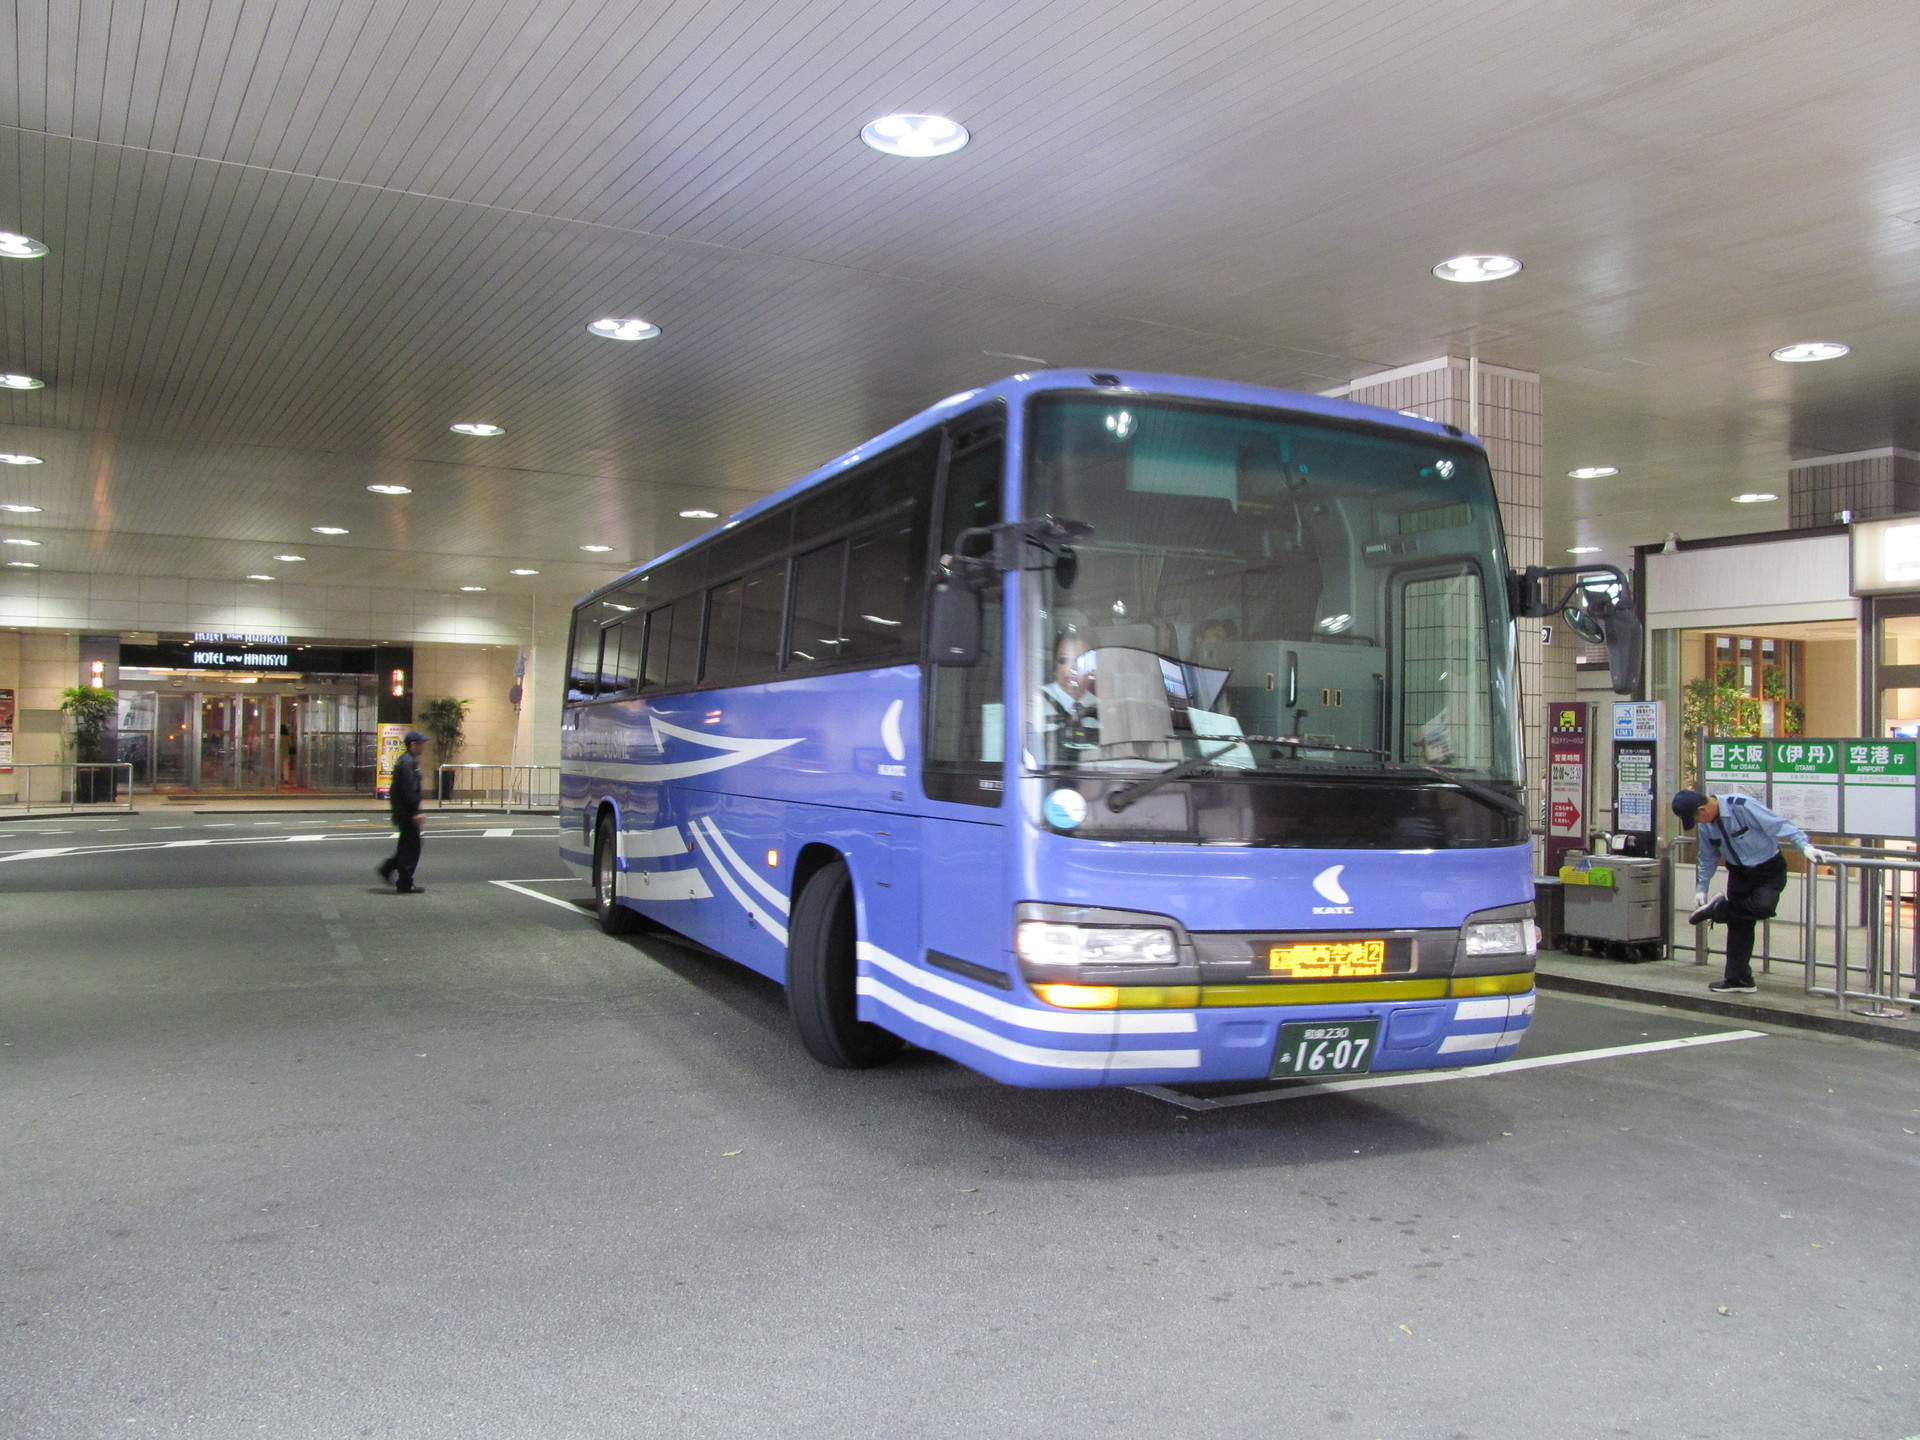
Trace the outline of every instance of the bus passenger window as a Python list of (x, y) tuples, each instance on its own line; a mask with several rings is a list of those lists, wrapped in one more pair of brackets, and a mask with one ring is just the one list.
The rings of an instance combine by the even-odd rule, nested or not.
[(736, 657), (740, 624), (742, 583), (737, 580), (709, 591), (709, 620), (706, 646), (699, 677), (706, 683), (724, 682), (737, 672)]
[(702, 597), (697, 594), (683, 599), (672, 606), (671, 636), (666, 666), (666, 683), (671, 686), (693, 683), (697, 677), (703, 613)]
[(840, 623), (842, 586), (845, 572), (846, 542), (838, 542), (798, 557), (795, 563), (792, 622), (788, 658), (788, 666), (832, 663), (845, 647)]
[(749, 574), (741, 582), (742, 593), (736, 673), (758, 673), (774, 669), (779, 664), (781, 628), (785, 596), (786, 566), (783, 562)]
[(577, 614), (567, 689), (567, 700), (590, 700), (597, 694), (601, 632), (590, 607), (583, 607)]
[(601, 698), (629, 697), (636, 691), (642, 636), (639, 626), (627, 622), (608, 626), (603, 632), (599, 687)]
[(643, 687), (651, 691), (667, 683), (668, 657), (673, 605), (658, 607), (648, 614), (646, 628), (647, 642)]
[(844, 605), (844, 632), (847, 642), (841, 649), (841, 659), (860, 658), (887, 653), (918, 641), (918, 617), (915, 603), (913, 525), (902, 519), (850, 542)]

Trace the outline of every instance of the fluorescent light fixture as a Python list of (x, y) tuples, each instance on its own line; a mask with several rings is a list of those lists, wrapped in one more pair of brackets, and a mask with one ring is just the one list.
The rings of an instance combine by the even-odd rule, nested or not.
[(460, 422), (450, 425), (450, 430), (464, 435), (488, 437), (505, 434), (503, 427), (485, 422)]
[(1829, 341), (1805, 341), (1786, 345), (1773, 350), (1770, 355), (1774, 360), (1789, 363), (1808, 363), (1836, 359), (1848, 354), (1851, 348), (1844, 343)]
[(40, 547), (42, 542), (28, 538), (9, 537), (0, 542), (9, 545), (25, 547)]
[(1778, 501), (1779, 495), (1769, 492), (1746, 492), (1732, 497), (1733, 503), (1748, 504), (1754, 504)]
[(22, 234), (0, 231), (0, 257), (15, 258), (39, 258), (49, 253), (49, 247), (43, 242)]
[(1605, 478), (1617, 475), (1619, 471), (1617, 467), (1609, 466), (1583, 466), (1567, 472), (1569, 477), (1582, 480), (1591, 479)]
[(243, 578), (256, 581), (273, 581), (276, 577), (265, 574), (256, 573), (247, 575)]
[(41, 457), (18, 453), (0, 453), (0, 463), (15, 465), (36, 465), (44, 463)]
[(6, 564), (7, 568), (40, 568), (37, 562), (17, 561), (8, 561)]
[(288, 563), (297, 563), (304, 562), (306, 557), (296, 554), (280, 554), (273, 557), (276, 561)]
[(1496, 254), (1470, 254), (1453, 257), (1434, 266), (1432, 272), (1437, 278), (1456, 283), (1479, 283), (1508, 278), (1520, 272), (1523, 267), (1522, 262), (1513, 257)]
[(40, 513), (42, 508), (33, 505), (14, 503), (0, 504), (0, 512), (17, 513)]
[(621, 341), (635, 342), (657, 337), (662, 333), (659, 326), (639, 317), (620, 318), (608, 317), (588, 323), (586, 327), (588, 332), (598, 337)]
[(44, 388), (45, 382), (35, 377), (20, 373), (0, 373), (0, 388), (23, 391)]
[(314, 526), (310, 529), (315, 533), (325, 535), (344, 535), (350, 533), (346, 528), (333, 526)]
[(1570, 546), (1566, 553), (1574, 555), (1581, 555), (1598, 553), (1602, 547), (1591, 545)]
[(470, 585), (460, 587), (461, 591), (471, 593), (485, 593), (486, 587)]
[(403, 485), (389, 484), (370, 484), (365, 488), (370, 492), (383, 495), (393, 496), (404, 495), (412, 493), (411, 488)]
[(903, 113), (883, 116), (867, 124), (860, 133), (862, 141), (875, 150), (886, 154), (910, 158), (929, 158), (953, 153), (968, 144), (970, 133), (966, 127), (946, 117), (936, 115)]
[(583, 551), (593, 553), (606, 553), (611, 551), (613, 547), (605, 545), (593, 544), (588, 544), (577, 547)]
[(681, 518), (700, 519), (711, 519), (718, 518), (718, 513), (710, 510), (695, 508), (679, 512)]
[(539, 570), (526, 568), (510, 569), (508, 573), (515, 576), (532, 576), (540, 573)]

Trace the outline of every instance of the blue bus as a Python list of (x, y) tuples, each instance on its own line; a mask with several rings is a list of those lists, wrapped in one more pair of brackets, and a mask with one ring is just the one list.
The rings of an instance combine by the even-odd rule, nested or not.
[[(946, 399), (580, 602), (575, 613), (562, 726), (561, 857), (590, 881), (603, 929), (669, 928), (784, 984), (799, 1041), (825, 1065), (867, 1067), (915, 1044), (1013, 1085), (1053, 1087), (1305, 1079), (1483, 1063), (1512, 1053), (1533, 1014), (1533, 882), (1514, 664), (1515, 613), (1547, 614), (1546, 570), (1509, 575), (1485, 450), (1458, 428), (1339, 400), (1164, 374), (1030, 373)], [(1582, 627), (1620, 643), (1631, 607), (1615, 579), (1559, 602)]]

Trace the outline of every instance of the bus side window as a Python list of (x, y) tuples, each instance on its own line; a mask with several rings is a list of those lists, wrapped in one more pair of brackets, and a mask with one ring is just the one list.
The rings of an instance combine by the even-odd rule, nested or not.
[(571, 701), (592, 699), (597, 693), (601, 631), (590, 606), (583, 606), (576, 614), (566, 698)]
[(641, 628), (629, 621), (607, 626), (603, 632), (599, 685), (599, 694), (604, 698), (629, 698), (636, 690), (640, 658)]
[(673, 605), (666, 605), (655, 609), (646, 616), (646, 632), (647, 640), (643, 678), (643, 688), (649, 690), (657, 689), (667, 683), (667, 666)]
[(683, 598), (670, 607), (672, 613), (665, 682), (668, 686), (691, 685), (697, 678), (704, 606), (701, 595), (697, 593)]
[[(997, 581), (984, 590), (980, 664), (969, 668), (926, 667), (929, 686), (925, 727), (923, 787), (929, 798), (986, 806), (999, 806), (1004, 743), (1004, 709), (1001, 652), (1001, 589)], [(995, 436), (955, 454), (949, 462), (941, 513), (938, 553), (949, 553), (960, 531), (999, 522), (1005, 453), (1004, 441)]]
[(864, 659), (902, 649), (918, 632), (918, 591), (912, 518), (904, 517), (863, 535), (855, 535), (848, 543), (848, 558), (841, 632), (846, 639), (839, 652), (840, 659)]
[(841, 628), (841, 600), (846, 568), (846, 541), (826, 545), (798, 557), (794, 564), (793, 602), (787, 661), (789, 670), (836, 662), (845, 643)]

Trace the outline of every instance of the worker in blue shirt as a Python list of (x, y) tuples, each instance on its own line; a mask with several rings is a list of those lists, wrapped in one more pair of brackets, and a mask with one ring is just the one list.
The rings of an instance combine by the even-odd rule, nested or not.
[[(1670, 806), (1687, 831), (1699, 830), (1696, 889), (1690, 922), (1696, 925), (1718, 920), (1728, 926), (1724, 978), (1707, 986), (1715, 993), (1753, 993), (1756, 988), (1751, 968), (1756, 923), (1774, 917), (1788, 875), (1780, 843), (1792, 843), (1815, 865), (1831, 858), (1813, 846), (1804, 831), (1757, 800), (1737, 793), (1718, 798), (1688, 788), (1675, 793)], [(1713, 874), (1724, 858), (1729, 877), (1725, 894), (1710, 901), (1707, 893)]]

